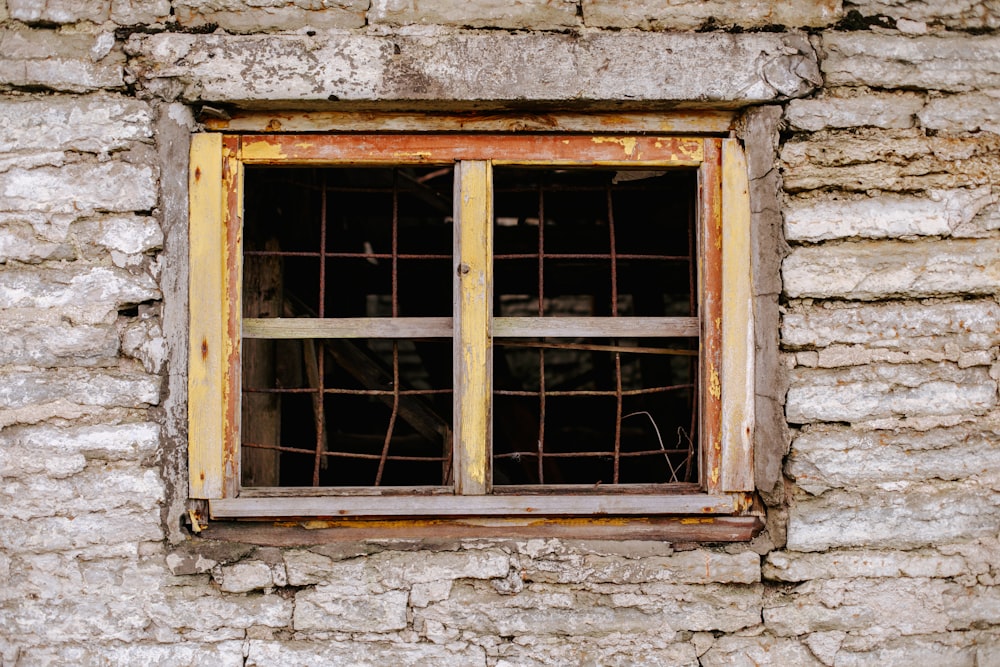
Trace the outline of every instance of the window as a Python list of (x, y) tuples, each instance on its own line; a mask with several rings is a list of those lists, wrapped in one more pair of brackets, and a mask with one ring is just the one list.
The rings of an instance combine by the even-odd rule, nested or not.
[(540, 132), (429, 132), (421, 133), (201, 134), (193, 136), (191, 169), (189, 451), (192, 498), (207, 499), (213, 518), (343, 517), (597, 517), (730, 516), (744, 514), (752, 501), (753, 339), (746, 168), (738, 140), (718, 137)]

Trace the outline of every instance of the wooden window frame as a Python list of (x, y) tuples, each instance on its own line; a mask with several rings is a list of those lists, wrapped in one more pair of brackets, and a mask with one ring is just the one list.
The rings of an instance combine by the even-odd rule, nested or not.
[[(556, 124), (573, 132), (511, 132), (526, 124), (498, 116), (491, 126), (430, 123), (427, 132), (392, 133), (340, 132), (337, 123), (304, 114), (287, 117), (285, 124), (311, 133), (269, 133), (283, 124), (245, 118), (220, 132), (193, 134), (190, 165), (189, 478), (191, 499), (207, 500), (212, 519), (274, 519), (291, 517), (484, 519), (620, 517), (625, 521), (646, 521), (658, 517), (725, 517), (747, 520), (718, 539), (745, 539), (760, 521), (753, 510), (754, 342), (750, 216), (746, 159), (740, 142), (734, 137), (692, 133), (722, 129), (723, 119), (714, 111), (701, 120), (690, 114), (674, 119), (664, 115), (623, 116), (616, 124), (585, 116), (561, 115)], [(267, 320), (241, 320), (242, 219), (244, 165), (360, 165), (456, 164), (456, 234), (454, 262), (457, 274), (454, 317), (407, 322), (421, 335), (453, 335), (455, 349), (454, 488), (441, 490), (301, 488), (241, 489), (239, 484), (240, 346), (243, 335), (269, 335)], [(699, 318), (655, 318), (659, 327), (698, 327), (700, 338), (700, 484), (680, 485), (661, 493), (584, 492), (490, 493), (489, 466), (491, 336), (546, 335), (531, 318), (493, 318), (490, 309), (491, 246), (481, 242), (492, 230), (490, 165), (571, 165), (656, 168), (686, 167), (698, 170), (698, 278)], [(365, 323), (325, 320), (303, 324), (293, 337), (339, 337)], [(593, 318), (588, 335), (607, 335), (608, 318)], [(406, 115), (407, 129), (422, 130), (421, 120)]]

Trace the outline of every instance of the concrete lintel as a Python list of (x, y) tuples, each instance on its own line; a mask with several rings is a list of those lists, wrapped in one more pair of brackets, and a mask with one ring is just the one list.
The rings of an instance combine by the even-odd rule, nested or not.
[(132, 36), (126, 48), (132, 56), (129, 69), (138, 84), (154, 95), (193, 101), (232, 103), (248, 107), (313, 107), (337, 103), (404, 103), (417, 106), (431, 102), (517, 106), (533, 104), (652, 104), (731, 108), (806, 95), (821, 83), (816, 54), (803, 33), (669, 33), (609, 32), (577, 34), (537, 34), (494, 31), (469, 31), (429, 36), (381, 36), (327, 31), (314, 35), (203, 35), (168, 33)]

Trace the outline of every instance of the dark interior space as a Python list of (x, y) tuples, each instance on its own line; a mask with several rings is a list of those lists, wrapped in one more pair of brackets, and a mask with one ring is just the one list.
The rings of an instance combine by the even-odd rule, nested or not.
[[(342, 167), (308, 168), (247, 167), (244, 220), (243, 317), (324, 318), (450, 317), (452, 305), (453, 168), (435, 166), (386, 168)], [(452, 346), (451, 339), (349, 339), (243, 340), (242, 477), (243, 486), (441, 486), (451, 484)], [(697, 481), (697, 339), (544, 337), (494, 340), (494, 481), (495, 485), (671, 483)], [(695, 171), (635, 172), (587, 168), (495, 168), (494, 315), (551, 318), (576, 316), (627, 317), (696, 315), (694, 210), (697, 184)]]

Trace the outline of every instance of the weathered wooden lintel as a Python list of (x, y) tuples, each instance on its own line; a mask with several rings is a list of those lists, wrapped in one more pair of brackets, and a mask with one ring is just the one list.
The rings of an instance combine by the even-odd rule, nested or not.
[(229, 118), (206, 118), (205, 125), (213, 131), (279, 133), (356, 132), (537, 132), (713, 134), (725, 134), (732, 128), (737, 112), (723, 110), (691, 110), (687, 111), (647, 113), (569, 113), (565, 112), (537, 113), (470, 112), (464, 113), (434, 112), (372, 112), (324, 111), (302, 112), (238, 111)]

